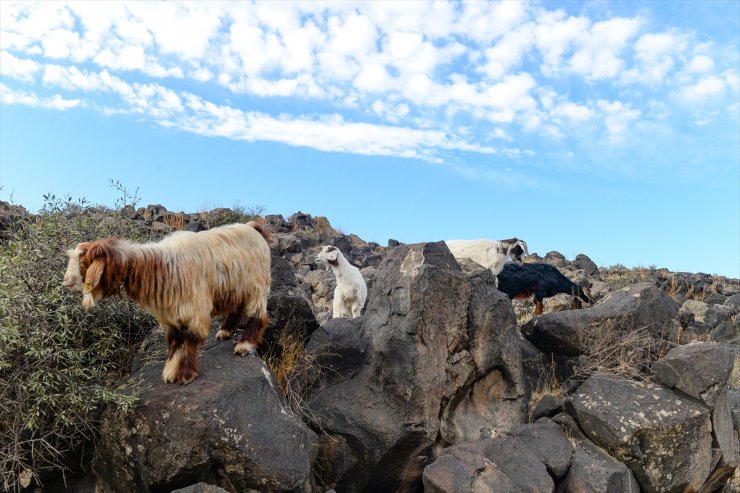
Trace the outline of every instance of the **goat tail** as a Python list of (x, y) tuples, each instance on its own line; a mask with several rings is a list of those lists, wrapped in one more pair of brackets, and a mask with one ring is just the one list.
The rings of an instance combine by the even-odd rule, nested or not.
[(273, 233), (271, 226), (262, 219), (257, 220), (251, 220), (246, 224), (253, 228), (264, 238), (268, 245), (272, 244), (274, 240)]

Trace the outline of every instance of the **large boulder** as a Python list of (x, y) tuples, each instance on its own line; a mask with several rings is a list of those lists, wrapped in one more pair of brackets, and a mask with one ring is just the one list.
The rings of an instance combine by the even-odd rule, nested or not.
[(690, 399), (682, 397), (669, 389), (648, 383), (630, 381), (617, 376), (603, 373), (595, 373), (580, 386), (572, 401), (577, 421), (588, 437), (630, 468), (636, 476), (642, 490), (646, 492), (681, 492), (689, 488), (698, 489), (709, 475), (712, 465), (712, 444), (710, 410)]
[(629, 286), (613, 292), (591, 307), (580, 310), (571, 310), (540, 315), (523, 325), (522, 332), (541, 351), (569, 356), (578, 356), (589, 352), (584, 334), (588, 330), (596, 329), (613, 333), (624, 333), (634, 331), (645, 331), (649, 336), (658, 340), (668, 339), (676, 326), (676, 317), (679, 307), (670, 297), (651, 284), (642, 283)]
[[(420, 486), (422, 470), (433, 453), (433, 447), (440, 433), (440, 415), (445, 412), (448, 433), (439, 447), (463, 437), (481, 435), (481, 429), (503, 429), (523, 420), (523, 411), (517, 417), (512, 409), (521, 407), (521, 365), (516, 330), (510, 303), (497, 294), (491, 273), (469, 277), (464, 274), (443, 242), (398, 246), (392, 250), (377, 268), (365, 315), (356, 319), (332, 319), (314, 333), (306, 349), (308, 359), (324, 370), (309, 390), (306, 401), (316, 423), (331, 439), (322, 446), (319, 459), (329, 480), (326, 484), (340, 491), (411, 491)], [(463, 402), (474, 402), (483, 407), (467, 406)], [(500, 415), (496, 408), (499, 403), (504, 411)]]
[(502, 436), (449, 447), (444, 450), (438, 459), (424, 470), (423, 481), (425, 493), (459, 493), (482, 492), (511, 493), (528, 492), (553, 492), (554, 483), (545, 466), (538, 456), (519, 439), (511, 436)]
[(271, 373), (261, 360), (255, 356), (240, 357), (234, 355), (232, 341), (216, 342), (210, 337), (200, 355), (201, 370), (199, 378), (185, 386), (162, 383), (161, 372), (167, 350), (161, 329), (150, 333), (135, 361), (132, 373), (124, 384), (137, 399), (131, 407), (109, 407), (103, 411), (94, 470), (103, 492), (131, 492), (170, 491), (200, 482), (222, 487), (230, 491), (293, 492), (307, 491), (317, 442), (317, 436), (289, 411)]

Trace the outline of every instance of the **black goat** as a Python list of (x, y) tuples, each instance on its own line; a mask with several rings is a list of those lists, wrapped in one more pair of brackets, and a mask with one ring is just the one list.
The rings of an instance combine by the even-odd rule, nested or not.
[(522, 264), (510, 262), (505, 264), (502, 270), (498, 275), (498, 289), (508, 295), (510, 299), (526, 299), (534, 295), (535, 308), (534, 315), (542, 314), (543, 304), (543, 299), (562, 293), (574, 295), (572, 308), (582, 308), (582, 302), (593, 303), (592, 299), (588, 288), (572, 282), (554, 267), (544, 263), (528, 263)]

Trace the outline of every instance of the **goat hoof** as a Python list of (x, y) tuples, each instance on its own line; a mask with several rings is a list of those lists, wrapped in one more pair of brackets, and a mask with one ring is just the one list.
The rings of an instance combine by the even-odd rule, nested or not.
[(182, 375), (179, 379), (179, 383), (182, 385), (186, 385), (193, 381), (198, 377), (198, 373), (191, 373), (190, 375), (186, 376), (187, 375)]
[(254, 354), (256, 349), (254, 345), (245, 341), (243, 341), (236, 344), (234, 352), (235, 356), (237, 354), (241, 356), (244, 356), (248, 354)]
[(215, 336), (216, 340), (222, 341), (223, 340), (230, 339), (231, 337), (231, 332), (227, 330), (223, 329), (220, 329)]

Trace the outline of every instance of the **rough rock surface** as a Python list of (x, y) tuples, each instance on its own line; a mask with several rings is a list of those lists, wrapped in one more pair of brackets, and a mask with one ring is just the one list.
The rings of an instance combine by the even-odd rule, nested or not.
[(545, 464), (550, 475), (556, 479), (561, 477), (569, 470), (574, 448), (561, 427), (547, 418), (543, 418), (533, 424), (519, 425), (512, 428), (510, 434), (518, 439), (538, 457)]
[(670, 388), (674, 388), (702, 401), (710, 407), (714, 407), (716, 400), (725, 390), (734, 366), (735, 356), (731, 348), (725, 344), (710, 342), (696, 342), (675, 347), (664, 356), (653, 364), (652, 370), (659, 382)]
[(286, 260), (280, 257), (272, 257), (271, 268), (272, 284), (268, 302), (268, 310), (269, 324), (265, 332), (265, 345), (272, 345), (273, 350), (279, 353), (285, 343), (304, 341), (318, 328), (318, 323), (308, 300), (302, 289), (298, 286), (296, 278), (291, 267)]
[(299, 419), (288, 412), (271, 373), (258, 357), (234, 357), (232, 341), (218, 343), (209, 338), (200, 356), (201, 368), (200, 378), (185, 386), (162, 383), (161, 375), (166, 349), (161, 331), (152, 331), (134, 365), (134, 370), (126, 383), (139, 398), (132, 409), (108, 408), (103, 413), (94, 471), (104, 491), (121, 492), (169, 491), (199, 482), (204, 482), (234, 491), (289, 492), (304, 491), (310, 478), (310, 469), (315, 453), (317, 438)]
[(552, 419), (562, 427), (567, 436), (571, 437), (574, 444), (574, 450), (567, 475), (559, 484), (558, 493), (580, 492), (585, 493), (639, 493), (640, 489), (634, 476), (628, 467), (618, 461), (603, 449), (596, 445), (587, 438), (573, 418), (565, 413), (561, 413)]
[(445, 449), (439, 458), (424, 470), (423, 481), (425, 493), (458, 493), (481, 492), (514, 493), (519, 492), (553, 492), (554, 483), (541, 459), (519, 439), (511, 436), (502, 436), (454, 446)]
[(708, 409), (663, 387), (652, 384), (629, 381), (613, 375), (598, 373), (593, 375), (580, 386), (572, 401), (578, 422), (588, 437), (631, 468), (644, 492), (678, 492), (690, 488), (698, 489), (710, 473), (712, 465), (712, 447), (710, 413)]

